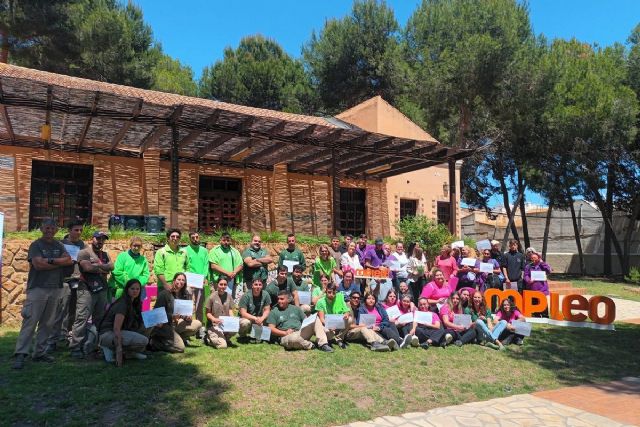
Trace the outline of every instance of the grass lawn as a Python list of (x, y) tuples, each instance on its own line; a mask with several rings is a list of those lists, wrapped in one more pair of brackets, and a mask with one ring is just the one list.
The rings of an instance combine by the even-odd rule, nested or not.
[(69, 358), (66, 351), (57, 351), (57, 362), (51, 365), (28, 362), (22, 371), (11, 371), (11, 355), (16, 341), (17, 329), (0, 328), (0, 394), (3, 425), (212, 425), (237, 426), (332, 425), (468, 402), (592, 382), (603, 382), (627, 376), (640, 376), (640, 326), (619, 323), (615, 332), (534, 325), (534, 333), (521, 348), (515, 346), (502, 353), (475, 345), (448, 348), (412, 349), (391, 353), (374, 353), (355, 343), (330, 355), (315, 351), (286, 352), (279, 346), (263, 344), (247, 344), (225, 350), (215, 350), (203, 346), (190, 348), (182, 355), (155, 355), (148, 361), (129, 361), (121, 370), (99, 361), (76, 361)]
[(578, 287), (587, 288), (587, 293), (590, 295), (600, 295), (626, 299), (636, 301), (640, 301), (640, 286), (629, 283), (621, 282), (609, 282), (595, 279), (584, 278), (580, 279), (570, 280), (574, 287)]

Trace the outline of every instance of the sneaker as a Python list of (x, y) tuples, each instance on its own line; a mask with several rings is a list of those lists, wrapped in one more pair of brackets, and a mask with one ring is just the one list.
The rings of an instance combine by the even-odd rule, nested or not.
[(105, 361), (108, 363), (114, 363), (115, 361), (115, 355), (113, 350), (107, 347), (103, 346), (100, 347), (103, 353)]
[(462, 341), (460, 340), (456, 340), (454, 343), (455, 346), (460, 347), (463, 345)]
[(495, 350), (499, 350), (501, 348), (498, 345), (492, 342), (486, 342), (485, 346)]
[(397, 343), (394, 339), (390, 339), (388, 340), (387, 340), (386, 344), (391, 351), (394, 351), (398, 349), (399, 347)]
[(498, 349), (499, 351), (503, 351), (507, 349), (506, 348), (502, 343), (498, 341), (497, 343)]
[(419, 339), (416, 335), (412, 335), (411, 338), (411, 346), (414, 347), (418, 347), (420, 346)]
[(514, 343), (518, 346), (522, 346), (523, 344), (523, 339), (521, 338), (517, 338)]
[(449, 345), (452, 341), (453, 340), (453, 336), (449, 333), (448, 332), (445, 336), (445, 345)]
[(430, 346), (427, 342), (420, 344), (420, 347), (425, 350), (428, 350)]
[(17, 369), (15, 370), (23, 369), (25, 362), (26, 358), (26, 354), (16, 354), (14, 362), (12, 366), (12, 369)]
[(201, 326), (196, 333), (196, 338), (201, 339), (205, 336), (206, 332), (206, 330), (204, 326)]
[(40, 362), (53, 363), (55, 360), (56, 359), (52, 356), (45, 353), (38, 356), (35, 356), (31, 359), (35, 362)]
[(325, 344), (319, 347), (320, 352), (321, 351), (329, 353), (334, 352), (333, 348), (332, 348), (327, 344)]
[(376, 343), (378, 342), (371, 344), (371, 349), (372, 351), (381, 352), (386, 352), (390, 351), (390, 347), (389, 346), (382, 343)]
[(342, 341), (338, 341), (337, 344), (340, 348), (344, 350), (345, 349), (347, 348), (347, 344), (346, 342), (341, 340)]
[(403, 339), (402, 343), (400, 344), (400, 348), (403, 349), (404, 349), (410, 346), (411, 344), (411, 340), (412, 336), (408, 335), (406, 335)]

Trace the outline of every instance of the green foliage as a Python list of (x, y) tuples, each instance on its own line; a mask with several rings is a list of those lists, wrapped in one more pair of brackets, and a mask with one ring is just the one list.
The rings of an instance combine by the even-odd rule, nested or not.
[(314, 111), (314, 94), (307, 76), (300, 61), (293, 59), (285, 53), (278, 43), (258, 35), (243, 38), (237, 49), (225, 48), (223, 60), (205, 68), (199, 84), (199, 96), (206, 98), (212, 98), (227, 102), (250, 106), (299, 113)]
[(153, 78), (153, 83), (150, 89), (188, 96), (196, 96), (198, 88), (193, 76), (193, 72), (191, 67), (183, 65), (179, 61), (174, 59), (167, 55), (163, 54), (154, 67)]
[(425, 256), (429, 259), (433, 258), (439, 254), (443, 245), (451, 243), (453, 238), (447, 227), (442, 224), (438, 224), (433, 220), (421, 215), (414, 217), (410, 217), (404, 218), (396, 222), (395, 226), (398, 233), (402, 238), (406, 246), (411, 243), (418, 242), (425, 252)]
[(636, 267), (631, 267), (629, 273), (629, 275), (625, 277), (625, 280), (637, 285), (640, 285), (640, 268)]

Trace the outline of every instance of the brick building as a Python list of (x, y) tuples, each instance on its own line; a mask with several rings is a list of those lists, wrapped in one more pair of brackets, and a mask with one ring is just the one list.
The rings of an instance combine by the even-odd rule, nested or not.
[(437, 168), (445, 179), (417, 180), (413, 186), (416, 212), (433, 216), (436, 196), (429, 196), (418, 209), (421, 189), (436, 186), (439, 202), (449, 203), (447, 220), (452, 230), (459, 231), (458, 196), (455, 162), (470, 155), (471, 151), (444, 147), (423, 131), (407, 132), (408, 123), (393, 128), (368, 125), (362, 115), (346, 114), (342, 120), (285, 113), (104, 83), (0, 64), (0, 211), (5, 212), (6, 231), (33, 229), (44, 216), (54, 216), (61, 224), (78, 215), (101, 227), (106, 228), (112, 215), (126, 215), (133, 224), (149, 224), (163, 216), (167, 225), (210, 231), (229, 226), (251, 231), (289, 231), (312, 234), (365, 233), (372, 235), (392, 235), (392, 222), (398, 217), (401, 197), (389, 196), (388, 179), (438, 165), (449, 165)]

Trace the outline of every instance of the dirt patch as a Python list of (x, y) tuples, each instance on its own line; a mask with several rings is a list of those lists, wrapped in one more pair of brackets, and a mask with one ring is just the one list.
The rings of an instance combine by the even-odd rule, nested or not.
[(358, 409), (368, 409), (374, 406), (375, 402), (375, 401), (372, 397), (366, 396), (364, 396), (359, 399), (355, 401), (355, 404)]
[(107, 426), (112, 426), (117, 424), (119, 420), (123, 418), (126, 414), (126, 407), (122, 404), (118, 402), (114, 402), (106, 407), (103, 413), (102, 419), (100, 424)]

